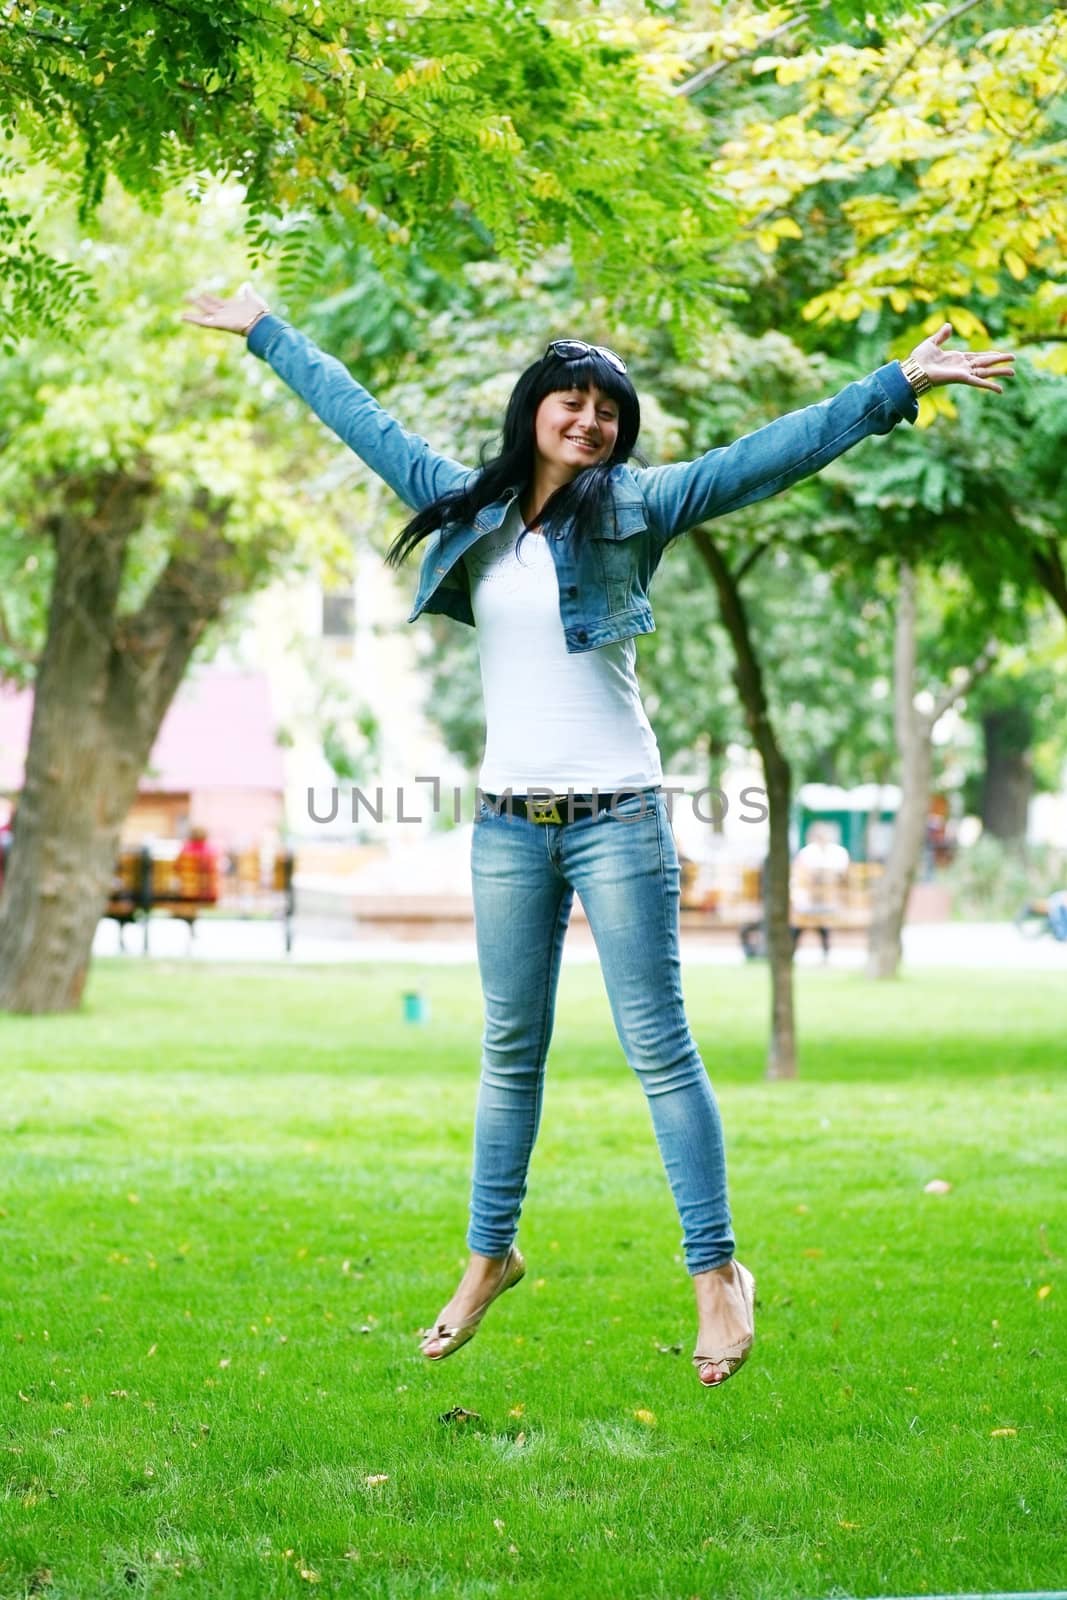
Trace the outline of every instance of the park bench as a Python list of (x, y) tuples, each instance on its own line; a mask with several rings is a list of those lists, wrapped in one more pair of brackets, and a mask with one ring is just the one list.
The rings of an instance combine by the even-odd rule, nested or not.
[[(746, 867), (739, 870), (734, 881), (701, 893), (695, 863), (684, 863), (682, 871), (681, 922), (683, 927), (727, 930), (738, 935), (747, 960), (766, 955), (763, 909), (759, 869)], [(794, 910), (790, 920), (796, 948), (806, 930), (826, 929), (829, 938), (838, 933), (850, 938), (863, 938), (870, 928), (872, 884), (882, 870), (879, 863), (853, 862), (849, 867), (846, 881), (842, 884), (833, 909), (811, 912)]]
[(168, 858), (155, 855), (149, 845), (139, 849), (120, 852), (103, 918), (116, 921), (124, 950), (126, 927), (140, 922), (143, 930), (143, 954), (149, 954), (149, 923), (154, 914), (163, 914), (186, 923), (191, 944), (198, 916), (205, 910), (219, 908), (244, 916), (267, 913), (280, 914), (283, 922), (286, 954), (291, 952), (294, 903), (292, 854), (284, 851), (273, 858), (265, 877), (258, 852), (244, 852), (233, 857), (230, 872), (222, 874), (216, 861), (183, 854)]

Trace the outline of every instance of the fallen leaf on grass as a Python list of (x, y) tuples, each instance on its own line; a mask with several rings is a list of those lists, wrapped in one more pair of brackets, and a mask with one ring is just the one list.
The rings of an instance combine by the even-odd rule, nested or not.
[(657, 1420), (654, 1413), (646, 1409), (637, 1409), (634, 1413), (635, 1419), (647, 1426), (656, 1426)]
[(658, 1353), (680, 1355), (683, 1347), (679, 1344), (668, 1345), (658, 1344), (656, 1346)]
[(946, 1180), (940, 1179), (932, 1179), (924, 1187), (924, 1193), (938, 1195), (946, 1194), (950, 1192), (952, 1188), (952, 1184)]
[(860, 1528), (861, 1524), (853, 1521), (841, 1520), (839, 1518), (838, 1525), (839, 1527), (846, 1530), (855, 1530)]
[(308, 1568), (300, 1568), (299, 1573), (300, 1577), (305, 1580), (312, 1583), (316, 1583), (320, 1581), (320, 1577), (318, 1573), (312, 1569)]
[(523, 1403), (519, 1403), (509, 1409), (508, 1416), (514, 1418), (520, 1418), (524, 1415), (525, 1407)]
[(390, 1474), (373, 1474), (365, 1477), (365, 1484), (372, 1487), (381, 1485), (389, 1481)]
[(1017, 1436), (1017, 1429), (1009, 1427), (1004, 1428), (998, 1428), (991, 1430), (990, 1437), (1013, 1437)]
[(1045, 1284), (1039, 1287), (1037, 1291), (1037, 1299), (1043, 1300), (1049, 1297), (1052, 1292), (1052, 1285)]

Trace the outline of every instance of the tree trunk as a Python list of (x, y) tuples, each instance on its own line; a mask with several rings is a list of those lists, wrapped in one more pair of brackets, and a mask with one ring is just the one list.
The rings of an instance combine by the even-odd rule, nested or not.
[[(120, 618), (117, 607), (127, 543), (143, 514), (147, 481), (130, 475), (94, 483), (95, 515), (62, 517), (55, 523), (56, 565), (47, 640), (37, 677), (26, 771), (0, 903), (0, 1009), (30, 1013), (63, 1012), (78, 1007), (88, 970), (94, 933), (108, 896), (121, 830), (159, 728), (203, 627), (218, 611), (227, 586), (220, 563), (206, 571), (190, 553), (171, 559), (140, 612)], [(200, 507), (197, 529), (202, 557), (216, 534)]]
[(722, 622), (730, 638), (735, 654), (734, 678), (751, 734), (762, 761), (767, 787), (770, 834), (770, 849), (763, 883), (771, 983), (771, 1029), (766, 1070), (769, 1078), (795, 1078), (797, 1065), (793, 984), (793, 946), (790, 922), (790, 898), (789, 815), (791, 799), (791, 769), (775, 735), (760, 668), (737, 580), (706, 530), (698, 527), (690, 535), (716, 586)]
[(141, 768), (128, 752), (115, 748), (94, 700), (92, 680), (69, 680), (52, 692), (42, 677), (37, 690), (30, 752), (0, 907), (0, 1009), (33, 1013), (72, 1010), (79, 1004), (87, 974), (94, 932), (105, 904), (114, 866), (122, 822), (135, 796)]
[(881, 878), (877, 881), (869, 936), (867, 975), (876, 978), (896, 977), (902, 955), (902, 931), (908, 899), (920, 861), (929, 806), (932, 761), (931, 720), (914, 706), (916, 666), (916, 578), (912, 568), (903, 565), (900, 572), (894, 651), (895, 732), (900, 762), (901, 801), (894, 823), (889, 852)]
[(985, 755), (985, 767), (982, 787), (981, 812), (983, 827), (986, 832), (1008, 843), (1021, 844), (1025, 839), (1033, 781), (1030, 750), (1033, 731), (1032, 719), (1024, 706), (1007, 706), (986, 713), (982, 719)]
[(1067, 619), (1067, 574), (1060, 546), (1050, 542), (1043, 548), (1036, 548), (1032, 555), (1033, 564), (1039, 581), (1045, 589), (1063, 616)]
[(876, 886), (868, 947), (867, 976), (874, 978), (896, 977), (902, 956), (902, 932), (910, 893), (922, 856), (929, 810), (933, 753), (932, 733), (940, 717), (965, 693), (994, 660), (995, 644), (991, 643), (950, 689), (946, 690), (930, 712), (920, 712), (914, 704), (916, 679), (916, 578), (914, 570), (904, 564), (900, 571), (894, 650), (895, 731), (900, 763), (901, 802), (895, 821), (886, 867)]
[(790, 914), (790, 874), (789, 819), (791, 799), (791, 770), (774, 737), (769, 718), (764, 718), (763, 730), (754, 733), (763, 764), (768, 794), (770, 840), (765, 882), (765, 907), (772, 990), (772, 1025), (766, 1072), (769, 1078), (791, 1078), (796, 1076), (797, 1068), (793, 982), (793, 942)]

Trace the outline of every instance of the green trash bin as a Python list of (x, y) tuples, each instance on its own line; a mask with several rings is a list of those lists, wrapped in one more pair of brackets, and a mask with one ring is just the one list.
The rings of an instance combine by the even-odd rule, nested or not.
[(403, 1018), (406, 1023), (413, 1024), (423, 1024), (429, 1021), (430, 1008), (428, 999), (420, 992), (412, 991), (403, 993)]

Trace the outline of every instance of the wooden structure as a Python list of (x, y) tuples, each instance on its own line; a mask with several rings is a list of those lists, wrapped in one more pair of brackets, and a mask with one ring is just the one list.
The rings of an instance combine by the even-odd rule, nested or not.
[(245, 916), (266, 912), (280, 915), (283, 923), (286, 954), (292, 950), (294, 901), (293, 884), (294, 859), (291, 852), (281, 852), (263, 867), (259, 852), (245, 852), (230, 859), (228, 872), (223, 873), (216, 861), (181, 853), (171, 858), (159, 858), (148, 846), (120, 853), (104, 917), (117, 921), (122, 941), (128, 924), (141, 922), (143, 930), (143, 954), (149, 954), (149, 922), (154, 913), (166, 914), (185, 922), (192, 938), (198, 916), (207, 909), (217, 908)]

